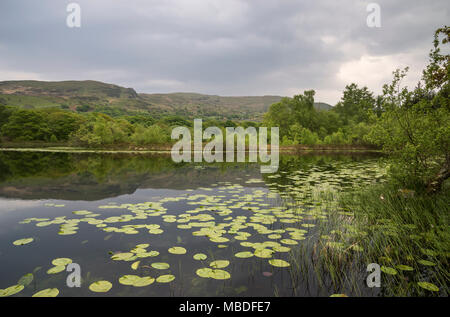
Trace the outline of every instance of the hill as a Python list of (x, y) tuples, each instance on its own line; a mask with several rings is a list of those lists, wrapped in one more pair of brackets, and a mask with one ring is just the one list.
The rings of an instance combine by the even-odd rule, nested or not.
[[(47, 107), (59, 107), (79, 112), (98, 111), (114, 116), (144, 113), (149, 113), (157, 117), (165, 115), (179, 115), (187, 118), (202, 117), (208, 117), (217, 119), (248, 120), (260, 120), (271, 104), (281, 101), (282, 96), (222, 96), (193, 93), (179, 93), (155, 94), (138, 93), (132, 88), (128, 88), (96, 81), (86, 80), (88, 81), (64, 81), (56, 82), (34, 81), (6, 81), (0, 82), (0, 104), (20, 107), (28, 109)], [(315, 107), (319, 110), (328, 110), (333, 107), (324, 103), (316, 103)]]

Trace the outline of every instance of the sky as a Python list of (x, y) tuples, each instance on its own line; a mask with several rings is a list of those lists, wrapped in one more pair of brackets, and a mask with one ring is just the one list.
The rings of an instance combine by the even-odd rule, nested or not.
[[(334, 105), (339, 101), (346, 85), (355, 82), (361, 87), (366, 86), (376, 94), (381, 93), (382, 85), (390, 82), (394, 69), (409, 66), (410, 72), (403, 84), (414, 87), (427, 63), (435, 29), (450, 22), (450, 0), (387, 0), (374, 2), (379, 6), (380, 27), (369, 27), (366, 19), (376, 11), (366, 9), (372, 1), (342, 0), (338, 1), (260, 0), (43, 0), (0, 0), (0, 80), (96, 80), (133, 88), (142, 93), (193, 92), (227, 96), (260, 95), (274, 95), (291, 96), (313, 88), (316, 92), (316, 100)], [(67, 24), (67, 6), (73, 2), (79, 4), (81, 26), (70, 28)]]

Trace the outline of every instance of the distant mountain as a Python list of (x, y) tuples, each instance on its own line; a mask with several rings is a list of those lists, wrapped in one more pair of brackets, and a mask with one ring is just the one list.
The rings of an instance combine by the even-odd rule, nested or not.
[[(27, 108), (58, 107), (79, 111), (98, 111), (113, 115), (136, 114), (142, 112), (146, 112), (156, 116), (173, 114), (184, 116), (188, 118), (201, 117), (207, 117), (219, 119), (248, 120), (260, 120), (271, 104), (281, 101), (282, 96), (235, 96), (229, 97), (191, 93), (177, 93), (155, 94), (138, 93), (133, 89), (95, 81), (65, 81), (55, 82), (33, 81), (6, 81), (0, 82), (0, 104)], [(319, 110), (328, 110), (333, 107), (324, 103), (316, 103), (315, 107)]]

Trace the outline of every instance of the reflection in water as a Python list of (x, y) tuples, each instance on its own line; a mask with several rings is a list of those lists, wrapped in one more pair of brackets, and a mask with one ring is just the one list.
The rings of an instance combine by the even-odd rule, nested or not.
[[(0, 152), (0, 196), (9, 198), (32, 199), (93, 200), (97, 200), (127, 194), (133, 194), (137, 189), (154, 188), (175, 189), (180, 190), (208, 186), (217, 181), (232, 181), (243, 185), (245, 178), (254, 178), (261, 177), (258, 165), (253, 163), (201, 163), (197, 164), (179, 163), (174, 163), (168, 154), (142, 155), (120, 154), (85, 154), (63, 153), (13, 152)], [(279, 172), (283, 175), (300, 170), (307, 171), (315, 167), (319, 167), (334, 172), (344, 163), (364, 161), (377, 155), (371, 153), (366, 154), (340, 155), (281, 155)], [(271, 179), (269, 174), (261, 176), (266, 180)], [(283, 178), (276, 181), (283, 182)]]
[[(280, 156), (280, 170), (274, 174), (261, 174), (257, 163), (174, 164), (168, 155), (154, 155), (39, 153), (2, 152), (0, 157), (0, 255), (2, 262), (0, 273), (0, 289), (16, 285), (20, 277), (28, 273), (33, 273), (33, 281), (16, 295), (28, 296), (47, 288), (58, 288), (60, 296), (97, 295), (87, 288), (91, 283), (102, 280), (110, 281), (114, 286), (106, 295), (129, 296), (277, 296), (328, 296), (337, 291), (330, 281), (318, 281), (313, 272), (306, 273), (309, 283), (298, 283), (305, 278), (292, 274), (294, 263), (292, 256), (295, 252), (317, 239), (316, 221), (322, 217), (325, 211), (316, 209), (321, 205), (312, 195), (312, 189), (340, 190), (377, 181), (381, 176), (374, 157), (361, 155), (328, 155)], [(66, 272), (52, 274), (52, 260), (56, 258), (69, 258), (82, 266), (83, 286), (79, 289), (68, 288), (65, 284)], [(155, 278), (153, 284), (143, 287), (121, 284), (124, 274)], [(33, 242), (16, 247), (13, 242), (24, 238), (33, 238)], [(186, 248), (186, 254), (174, 254), (168, 250), (174, 247)], [(207, 256), (206, 260), (196, 260), (192, 257), (199, 252)], [(220, 268), (209, 265), (213, 260), (222, 260)], [(161, 277), (170, 275), (176, 279), (167, 283)], [(373, 295), (370, 290), (362, 290), (365, 295)], [(350, 296), (354, 289), (345, 289)]]

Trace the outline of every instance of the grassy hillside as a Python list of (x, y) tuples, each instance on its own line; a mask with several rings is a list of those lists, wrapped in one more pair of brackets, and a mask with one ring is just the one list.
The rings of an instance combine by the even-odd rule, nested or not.
[[(28, 109), (47, 107), (59, 107), (79, 112), (96, 111), (103, 112), (113, 116), (136, 114), (140, 112), (146, 112), (158, 116), (173, 114), (183, 116), (187, 118), (202, 117), (207, 117), (219, 119), (246, 120), (260, 120), (271, 104), (281, 101), (282, 96), (258, 96), (226, 97), (193, 93), (148, 94), (144, 93), (139, 94), (133, 89), (95, 81), (68, 81), (54, 82), (32, 81), (5, 81), (0, 83), (0, 104), (20, 107)], [(322, 103), (316, 103), (316, 109), (329, 110), (332, 106)]]

